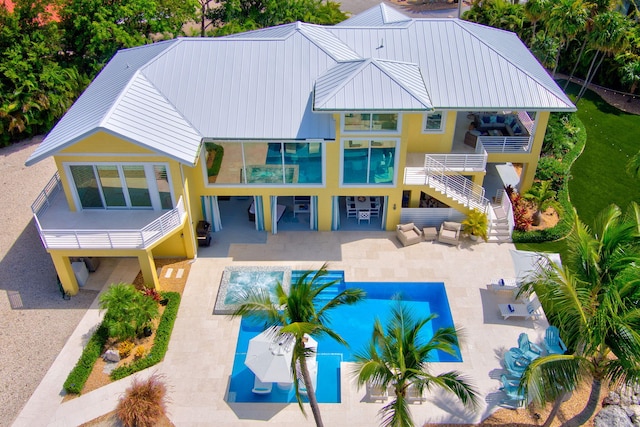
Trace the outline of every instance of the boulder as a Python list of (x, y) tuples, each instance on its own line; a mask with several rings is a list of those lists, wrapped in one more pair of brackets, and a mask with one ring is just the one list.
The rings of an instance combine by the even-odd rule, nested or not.
[(632, 405), (626, 408), (625, 408), (627, 413), (630, 417), (633, 425), (636, 427), (640, 427), (640, 405)]
[(113, 349), (109, 349), (102, 356), (105, 361), (108, 362), (116, 363), (120, 361), (120, 356), (118, 351)]
[(634, 427), (629, 417), (624, 409), (616, 405), (610, 405), (605, 407), (598, 413), (594, 419), (594, 427)]

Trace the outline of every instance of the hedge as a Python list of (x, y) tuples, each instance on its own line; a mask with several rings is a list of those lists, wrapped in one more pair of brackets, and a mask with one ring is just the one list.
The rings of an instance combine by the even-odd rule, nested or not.
[(101, 323), (85, 347), (79, 360), (68, 376), (63, 386), (64, 390), (68, 393), (73, 394), (80, 394), (91, 372), (96, 361), (100, 356), (103, 349), (108, 338), (108, 329), (104, 326)]
[[(180, 303), (180, 294), (176, 292), (161, 292), (162, 298), (167, 298), (168, 302), (158, 326), (151, 351), (146, 357), (127, 365), (115, 369), (111, 375), (112, 380), (120, 379), (158, 363), (163, 359), (166, 353)], [(63, 387), (66, 392), (72, 394), (80, 394), (97, 360), (100, 356), (108, 338), (108, 329), (101, 324), (100, 325), (87, 344), (79, 360), (67, 378)]]

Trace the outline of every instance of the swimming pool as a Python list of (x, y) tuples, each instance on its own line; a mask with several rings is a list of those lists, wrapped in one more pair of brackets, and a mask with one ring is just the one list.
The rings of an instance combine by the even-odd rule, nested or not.
[(245, 292), (251, 289), (262, 289), (271, 293), (272, 298), (276, 298), (273, 292), (276, 283), (281, 283), (287, 292), (291, 279), (291, 269), (287, 267), (278, 267), (268, 266), (260, 267), (250, 266), (250, 267), (238, 266), (234, 267), (226, 267), (223, 272), (219, 289), (214, 309), (214, 314), (231, 314), (237, 306), (238, 302)]
[[(393, 297), (400, 296), (404, 303), (419, 317), (426, 317), (432, 313), (437, 313), (438, 317), (424, 328), (420, 338), (426, 341), (432, 337), (434, 329), (454, 325), (450, 310), (444, 283), (414, 282), (343, 282), (327, 289), (325, 297), (330, 298), (346, 287), (362, 288), (367, 294), (367, 298), (355, 305), (339, 307), (331, 311), (329, 327), (338, 333), (349, 344), (348, 348), (326, 337), (315, 337), (318, 342), (318, 369), (317, 398), (320, 403), (340, 403), (340, 362), (354, 362), (354, 353), (360, 351), (370, 339), (375, 318), (379, 318), (383, 326), (390, 315), (390, 307), (394, 304)], [(254, 375), (244, 364), (249, 340), (264, 330), (264, 325), (243, 317), (238, 338), (229, 392), (229, 401), (244, 402), (292, 402), (296, 400), (293, 391), (283, 391), (274, 386), (272, 393), (265, 395), (256, 395), (251, 392)], [(431, 355), (431, 362), (463, 362), (459, 350), (456, 356), (438, 352)], [(299, 273), (295, 271), (291, 273), (293, 281)], [(331, 276), (335, 277), (335, 272), (331, 272)]]

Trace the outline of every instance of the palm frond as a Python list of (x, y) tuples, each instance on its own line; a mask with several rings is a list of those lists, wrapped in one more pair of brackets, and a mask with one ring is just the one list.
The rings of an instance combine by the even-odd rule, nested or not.
[(408, 403), (402, 396), (396, 396), (396, 398), (382, 408), (379, 413), (382, 419), (382, 423), (381, 426), (386, 427), (413, 427), (414, 425), (409, 408)]
[(528, 398), (540, 405), (553, 400), (566, 393), (574, 390), (579, 384), (583, 375), (587, 372), (584, 367), (585, 359), (572, 355), (554, 355), (556, 354), (537, 358), (530, 363), (524, 373), (520, 383)]

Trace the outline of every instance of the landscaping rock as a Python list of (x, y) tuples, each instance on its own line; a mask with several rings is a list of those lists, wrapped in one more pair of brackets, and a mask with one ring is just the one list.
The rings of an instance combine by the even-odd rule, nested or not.
[(118, 351), (113, 349), (109, 349), (102, 356), (105, 361), (110, 362), (116, 363), (120, 361), (120, 356)]
[(619, 406), (615, 405), (610, 405), (605, 407), (598, 413), (594, 419), (594, 426), (597, 427), (635, 427), (634, 426), (625, 410)]
[(614, 405), (620, 405), (620, 396), (618, 393), (614, 391), (610, 391), (607, 397), (604, 398), (602, 404), (603, 406)]
[(626, 408), (626, 410), (628, 415), (630, 416), (632, 424), (636, 427), (640, 427), (640, 405), (632, 405)]

